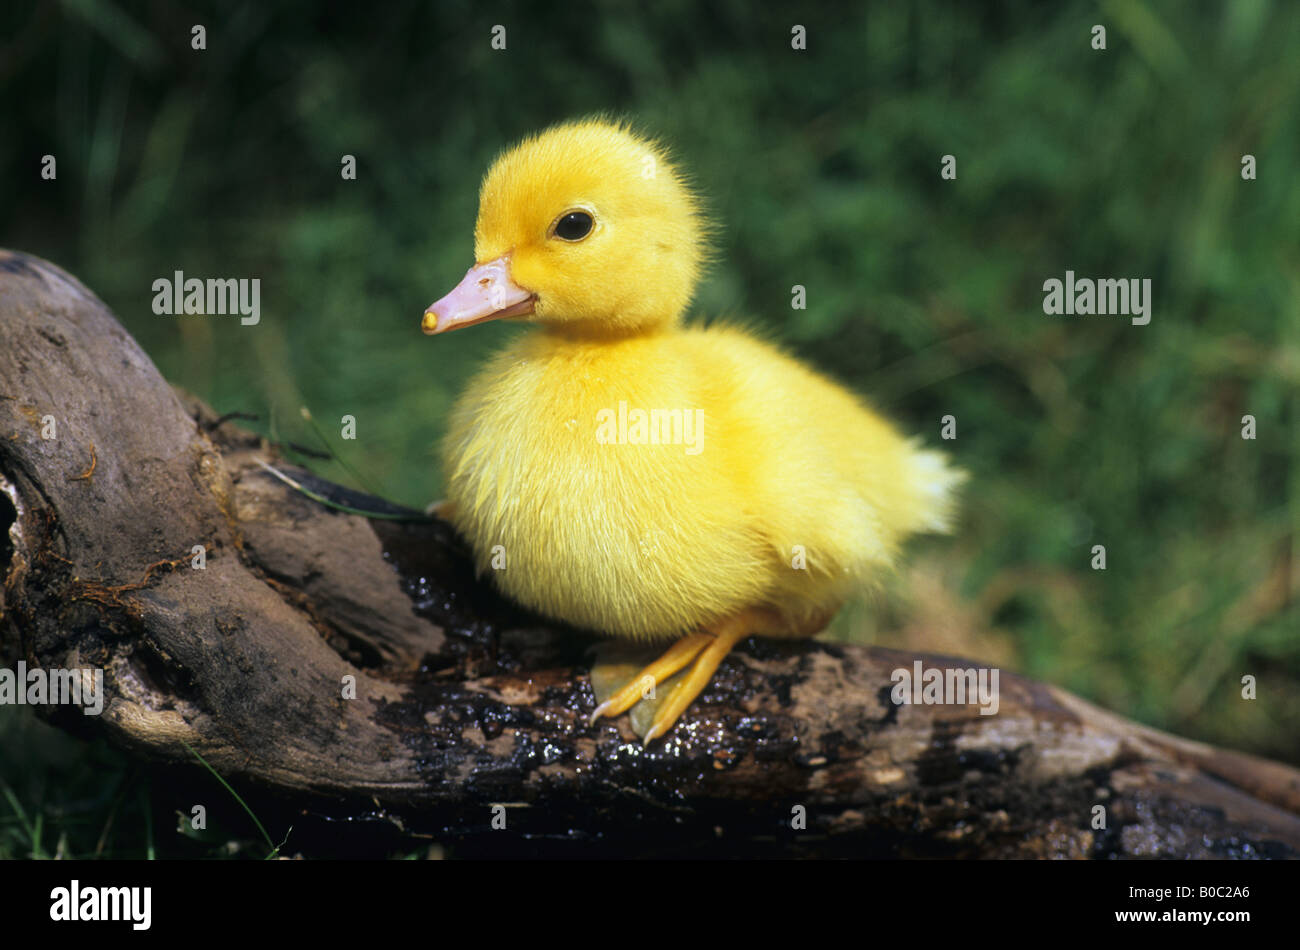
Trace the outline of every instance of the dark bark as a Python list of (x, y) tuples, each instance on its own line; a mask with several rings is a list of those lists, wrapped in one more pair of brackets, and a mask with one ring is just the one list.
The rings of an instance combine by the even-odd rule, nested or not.
[[(1287, 766), (1173, 737), (1114, 716), (1054, 687), (1003, 673), (999, 713), (983, 717), (974, 706), (893, 704), (890, 673), (900, 666), (978, 666), (970, 661), (819, 643), (750, 642), (735, 653), (668, 739), (643, 750), (625, 717), (589, 726), (591, 637), (525, 614), (475, 579), (462, 545), (445, 523), (411, 513), (411, 521), (378, 521), (332, 511), (273, 479), (255, 460), (271, 461), (331, 498), (373, 511), (384, 503), (316, 480), (279, 460), (273, 448), (171, 387), (100, 301), (60, 269), (30, 256), (0, 251), (0, 647), (9, 665), (104, 668), (108, 700), (101, 718), (54, 706), (45, 715), (70, 728), (90, 728), (150, 759), (188, 762), (190, 744), (228, 779), (261, 784), (307, 802), (330, 796), (395, 809), (427, 827), (489, 836), (487, 805), (509, 802), (511, 828), (527, 827), (537, 854), (553, 842), (595, 841), (623, 853), (1106, 857), (1300, 856), (1300, 772)], [(807, 831), (790, 829), (795, 805), (807, 810)], [(191, 568), (193, 546), (206, 548), (206, 569)], [(356, 677), (356, 700), (341, 697), (348, 675)], [(1093, 829), (1094, 806), (1105, 808), (1106, 829)], [(56, 438), (42, 438), (45, 417), (55, 420)]]

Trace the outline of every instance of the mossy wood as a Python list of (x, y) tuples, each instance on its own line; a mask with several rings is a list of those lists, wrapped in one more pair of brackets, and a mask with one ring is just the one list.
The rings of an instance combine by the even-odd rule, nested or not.
[[(476, 579), (456, 535), (438, 520), (379, 521), (333, 511), (274, 479), (257, 461), (272, 462), (344, 505), (393, 512), (384, 503), (316, 480), (279, 459), (275, 449), (169, 385), (103, 303), (71, 276), (36, 257), (0, 250), (0, 660), (50, 668), (104, 668), (107, 699), (100, 718), (65, 707), (40, 707), (57, 724), (107, 737), (146, 758), (191, 763), (190, 745), (227, 778), (306, 799), (338, 798), (400, 811), (409, 826), (464, 837), (492, 835), (487, 806), (511, 804), (507, 833), (527, 834), (530, 855), (587, 841), (632, 854), (945, 855), (991, 857), (1300, 857), (1300, 772), (1288, 766), (1168, 735), (1113, 715), (1054, 687), (1004, 672), (998, 714), (984, 717), (976, 706), (894, 704), (890, 674), (899, 667), (979, 666), (973, 661), (813, 642), (752, 642), (731, 657), (668, 739), (643, 750), (625, 717), (591, 726), (590, 648), (599, 640), (525, 614)], [(195, 545), (204, 547), (206, 567), (193, 568)], [(346, 677), (355, 677), (355, 699), (344, 698)], [(807, 830), (791, 828), (801, 806)]]

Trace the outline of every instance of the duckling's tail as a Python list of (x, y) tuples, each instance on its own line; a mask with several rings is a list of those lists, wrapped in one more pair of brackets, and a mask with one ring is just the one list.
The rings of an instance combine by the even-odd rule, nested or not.
[(960, 487), (968, 478), (968, 473), (952, 466), (947, 456), (940, 451), (924, 448), (919, 438), (908, 439), (912, 473), (908, 481), (914, 493), (915, 503), (913, 507), (914, 519), (908, 530), (915, 532), (951, 533), (957, 510), (957, 494)]

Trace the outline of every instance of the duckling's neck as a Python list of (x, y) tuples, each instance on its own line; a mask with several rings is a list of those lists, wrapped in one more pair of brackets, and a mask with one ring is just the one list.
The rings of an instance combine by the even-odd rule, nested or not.
[(536, 331), (541, 337), (549, 342), (560, 344), (587, 345), (607, 343), (612, 344), (643, 338), (651, 338), (672, 333), (678, 329), (679, 320), (671, 319), (648, 325), (623, 326), (603, 321), (560, 321), (539, 325)]

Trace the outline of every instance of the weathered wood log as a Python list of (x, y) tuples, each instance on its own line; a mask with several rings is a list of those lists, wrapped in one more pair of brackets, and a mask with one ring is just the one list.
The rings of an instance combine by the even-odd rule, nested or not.
[[(222, 774), (308, 800), (323, 796), (379, 803), (431, 828), (488, 826), (485, 805), (509, 802), (541, 854), (547, 840), (627, 842), (628, 853), (1025, 856), (1136, 857), (1300, 856), (1300, 771), (1284, 765), (1174, 737), (1112, 715), (1054, 687), (1003, 673), (997, 715), (982, 715), (974, 705), (903, 705), (893, 701), (891, 673), (898, 668), (979, 666), (968, 661), (822, 643), (752, 642), (734, 654), (668, 739), (644, 749), (624, 718), (587, 725), (593, 702), (588, 670), (594, 638), (526, 614), (475, 578), (463, 547), (446, 523), (411, 513), (410, 521), (378, 521), (330, 510), (277, 481), (257, 463), (278, 460), (274, 448), (170, 387), (100, 300), (59, 268), (28, 255), (0, 252), (0, 657), (44, 668), (103, 668), (107, 701), (99, 718), (61, 707), (43, 707), (45, 716), (66, 727), (96, 731), (148, 758), (185, 763), (195, 748)], [(277, 461), (316, 490), (359, 508), (382, 511), (384, 503), (326, 484)], [(796, 805), (806, 810), (806, 830), (791, 830)], [(355, 677), (356, 699), (344, 698), (345, 677)], [(206, 567), (193, 568), (196, 545), (205, 551)]]

